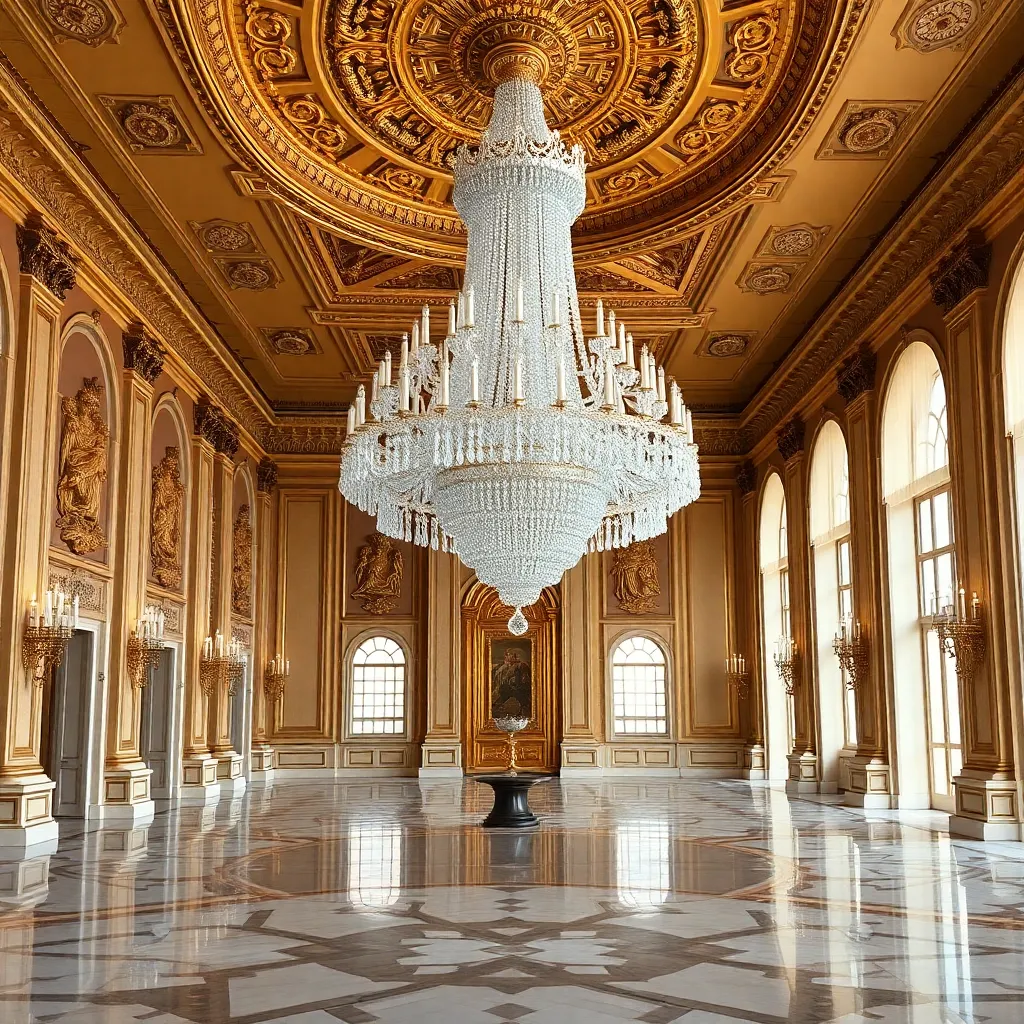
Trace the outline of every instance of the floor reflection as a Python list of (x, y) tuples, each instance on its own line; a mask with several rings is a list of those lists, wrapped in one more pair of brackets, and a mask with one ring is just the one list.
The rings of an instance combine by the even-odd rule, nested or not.
[(1019, 844), (962, 843), (893, 814), (876, 817), (739, 783), (631, 781), (545, 783), (530, 799), (545, 825), (530, 832), (483, 831), (478, 824), (488, 808), (490, 792), (475, 783), (387, 781), (334, 784), (287, 783), (246, 796), (230, 813), (197, 816), (193, 809), (171, 810), (145, 829), (88, 831), (65, 826), (57, 853), (0, 862), (0, 1020), (5, 1024), (131, 1024), (270, 1024), (531, 1022), (603, 1024), (630, 1020), (695, 1024), (880, 1021), (931, 1024), (1024, 1022), (1024, 851)]

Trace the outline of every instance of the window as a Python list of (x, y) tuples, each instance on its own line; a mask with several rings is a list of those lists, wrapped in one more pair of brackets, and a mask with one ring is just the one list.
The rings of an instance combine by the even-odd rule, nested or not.
[(666, 684), (666, 659), (661, 647), (649, 638), (642, 636), (633, 636), (622, 641), (615, 650), (612, 659), (614, 733), (667, 735)]
[(956, 570), (950, 490), (946, 487), (921, 497), (915, 504), (917, 531), (917, 553), (919, 588), (919, 611), (922, 621), (922, 641), (924, 645), (929, 757), (933, 803), (940, 807), (952, 797), (952, 778), (961, 773), (962, 759), (958, 682), (954, 669), (942, 649), (931, 617), (950, 608), (957, 599), (955, 586)]
[(931, 473), (948, 465), (948, 439), (946, 397), (943, 380), (940, 373), (936, 373), (933, 380), (930, 395), (927, 421), (925, 461), (927, 472)]
[(406, 658), (403, 650), (397, 642), (386, 636), (375, 636), (361, 643), (353, 657), (352, 680), (352, 734), (357, 735), (397, 735), (405, 732), (405, 674)]
[[(840, 623), (854, 620), (851, 551), (850, 539), (848, 535), (836, 543), (838, 611)], [(857, 744), (855, 692), (849, 688), (846, 670), (841, 670), (844, 693), (844, 741), (846, 746), (854, 748)]]

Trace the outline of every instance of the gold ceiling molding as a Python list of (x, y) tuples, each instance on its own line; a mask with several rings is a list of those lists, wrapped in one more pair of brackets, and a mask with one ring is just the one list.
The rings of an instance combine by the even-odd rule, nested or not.
[(744, 447), (748, 449), (764, 438), (837, 366), (840, 358), (868, 335), (874, 323), (947, 252), (995, 197), (1024, 172), (1024, 71), (1013, 79), (915, 197), (808, 332), (745, 411), (742, 431)]
[(271, 199), (369, 246), (416, 257), (458, 259), (464, 246), (463, 228), (450, 207), (451, 177), (446, 161), (458, 143), (475, 141), (489, 111), (492, 80), (513, 64), (543, 81), (551, 120), (570, 141), (582, 141), (591, 165), (591, 203), (577, 227), (578, 252), (596, 262), (671, 243), (680, 232), (772, 195), (778, 182), (769, 181), (803, 135), (839, 73), (867, 7), (866, 0), (737, 0), (724, 11), (712, 0), (609, 0), (601, 6), (566, 0), (445, 0), (429, 5), (359, 0), (151, 0), (181, 65), (232, 152), (243, 152), (249, 193)]
[(117, 7), (111, 0), (35, 0), (36, 7), (57, 42), (76, 41), (92, 46), (98, 46), (106, 42), (115, 42), (125, 23), (124, 19)]

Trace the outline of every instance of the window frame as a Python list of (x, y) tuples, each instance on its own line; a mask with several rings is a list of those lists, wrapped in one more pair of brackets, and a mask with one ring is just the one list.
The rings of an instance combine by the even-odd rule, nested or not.
[[(627, 629), (615, 635), (610, 641), (606, 655), (607, 703), (607, 724), (609, 737), (616, 742), (638, 741), (647, 742), (659, 741), (664, 742), (674, 742), (674, 713), (672, 660), (668, 641), (664, 637), (652, 632), (634, 629)], [(627, 640), (639, 638), (654, 644), (660, 651), (664, 660), (665, 714), (665, 731), (660, 733), (644, 732), (620, 732), (616, 730), (615, 699), (615, 654)]]
[[(346, 740), (375, 744), (399, 741), (408, 743), (413, 733), (413, 709), (410, 702), (410, 679), (412, 663), (407, 639), (392, 630), (378, 627), (364, 630), (354, 637), (347, 648), (344, 664), (344, 734)], [(403, 687), (403, 730), (394, 733), (356, 732), (354, 728), (355, 694), (355, 655), (365, 643), (376, 638), (388, 639), (398, 646), (404, 658)]]

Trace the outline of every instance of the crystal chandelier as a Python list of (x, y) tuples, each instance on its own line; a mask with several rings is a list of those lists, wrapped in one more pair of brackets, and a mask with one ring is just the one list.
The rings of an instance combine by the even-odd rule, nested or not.
[(490, 62), (491, 77), (497, 82), (491, 121), (476, 152), (462, 146), (454, 161), (454, 204), (469, 230), (464, 290), (449, 308), (446, 336), (433, 344), (428, 306), (403, 342), (396, 374), (388, 351), (375, 376), (369, 401), (362, 385), (350, 410), (339, 487), (346, 500), (376, 518), (380, 533), (454, 553), (515, 612), (508, 626), (517, 635), (528, 629), (522, 608), (533, 603), (587, 552), (625, 546), (664, 533), (670, 515), (699, 496), (699, 468), (690, 415), (679, 392), (645, 346), (637, 349), (622, 323), (598, 301), (594, 334), (587, 338), (580, 316), (569, 233), (585, 202), (584, 157), (579, 145), (569, 149), (545, 124), (537, 60), (521, 48)]

